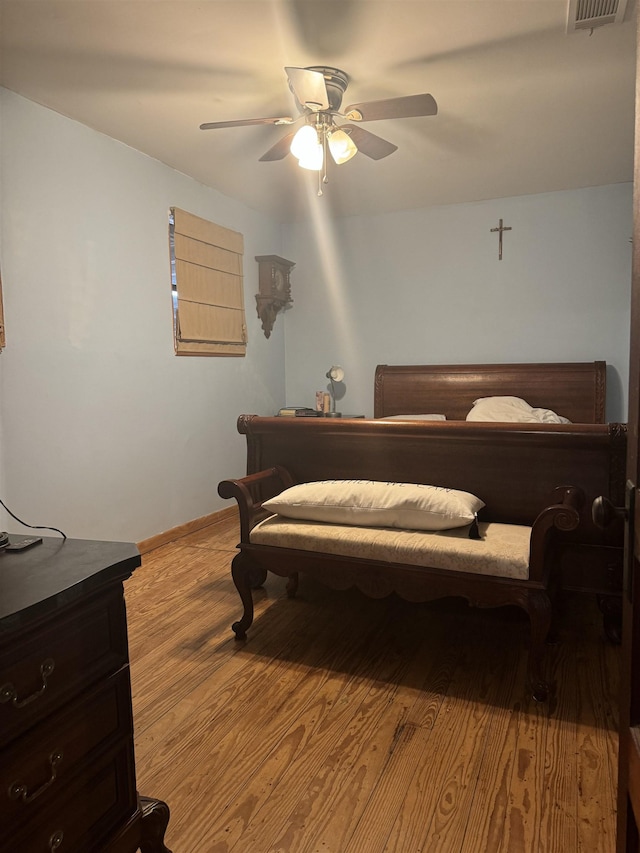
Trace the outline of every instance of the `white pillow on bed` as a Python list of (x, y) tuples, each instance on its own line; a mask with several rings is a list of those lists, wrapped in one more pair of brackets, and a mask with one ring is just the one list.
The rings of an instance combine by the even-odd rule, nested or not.
[(291, 518), (370, 527), (390, 527), (421, 530), (441, 530), (465, 526), (475, 520), (475, 514), (486, 504), (477, 497), (467, 492), (428, 485), (360, 480), (328, 480), (295, 485), (275, 497), (263, 502), (263, 506), (280, 515)]
[(467, 421), (485, 422), (489, 421), (494, 422), (553, 423), (571, 423), (568, 419), (561, 416), (549, 409), (532, 407), (523, 399), (511, 396), (493, 396), (476, 400), (466, 418)]
[(442, 421), (446, 420), (446, 416), (441, 414), (397, 414), (399, 415), (387, 416), (380, 419), (387, 420), (414, 420), (437, 421)]

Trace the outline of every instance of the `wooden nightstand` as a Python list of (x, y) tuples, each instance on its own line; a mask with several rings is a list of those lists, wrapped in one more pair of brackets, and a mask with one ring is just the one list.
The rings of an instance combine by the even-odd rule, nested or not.
[(163, 840), (169, 816), (168, 806), (160, 801), (139, 799), (136, 789), (128, 650), (123, 582), (142, 561), (135, 545), (123, 543), (48, 538), (25, 552), (0, 552), (0, 800), (0, 853), (59, 851), (63, 853), (132, 853), (142, 847), (145, 853), (168, 853)]

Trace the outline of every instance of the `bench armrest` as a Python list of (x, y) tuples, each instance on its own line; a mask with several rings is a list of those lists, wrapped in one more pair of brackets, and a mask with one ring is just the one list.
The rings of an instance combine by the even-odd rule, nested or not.
[(554, 503), (542, 510), (535, 520), (532, 529), (530, 544), (529, 579), (542, 581), (549, 570), (546, 560), (548, 546), (556, 531), (570, 531), (576, 529), (580, 522), (579, 510), (584, 501), (584, 493), (579, 487), (571, 486), (563, 486), (555, 488), (553, 496)]
[(260, 521), (273, 514), (262, 507), (262, 502), (278, 494), (293, 485), (294, 481), (287, 469), (281, 466), (276, 466), (238, 479), (230, 479), (221, 481), (218, 486), (218, 494), (224, 499), (235, 498), (239, 506), (241, 539), (241, 543), (249, 543), (249, 535), (254, 526)]

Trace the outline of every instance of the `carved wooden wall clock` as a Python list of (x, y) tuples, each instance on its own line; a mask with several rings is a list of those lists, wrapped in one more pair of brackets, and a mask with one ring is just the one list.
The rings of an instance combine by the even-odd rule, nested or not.
[(277, 315), (285, 306), (293, 302), (291, 295), (290, 273), (295, 263), (275, 255), (255, 256), (255, 259), (259, 265), (259, 291), (256, 295), (257, 313), (262, 322), (262, 327), (266, 337), (269, 338)]

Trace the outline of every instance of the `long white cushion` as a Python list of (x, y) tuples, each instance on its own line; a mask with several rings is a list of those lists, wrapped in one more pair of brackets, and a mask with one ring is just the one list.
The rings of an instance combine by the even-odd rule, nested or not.
[(442, 421), (446, 420), (446, 416), (442, 414), (397, 414), (399, 415), (385, 416), (379, 420), (411, 420)]
[(393, 527), (420, 530), (440, 530), (465, 526), (474, 521), (476, 513), (485, 505), (478, 497), (466, 492), (429, 485), (361, 480), (326, 480), (296, 485), (264, 502), (263, 506), (280, 515), (291, 518), (375, 527)]
[(465, 529), (430, 532), (317, 523), (272, 516), (258, 524), (250, 533), (251, 543), (359, 558), (515, 579), (527, 580), (528, 572), (531, 528), (527, 526), (495, 523), (479, 523), (481, 540), (469, 539)]

